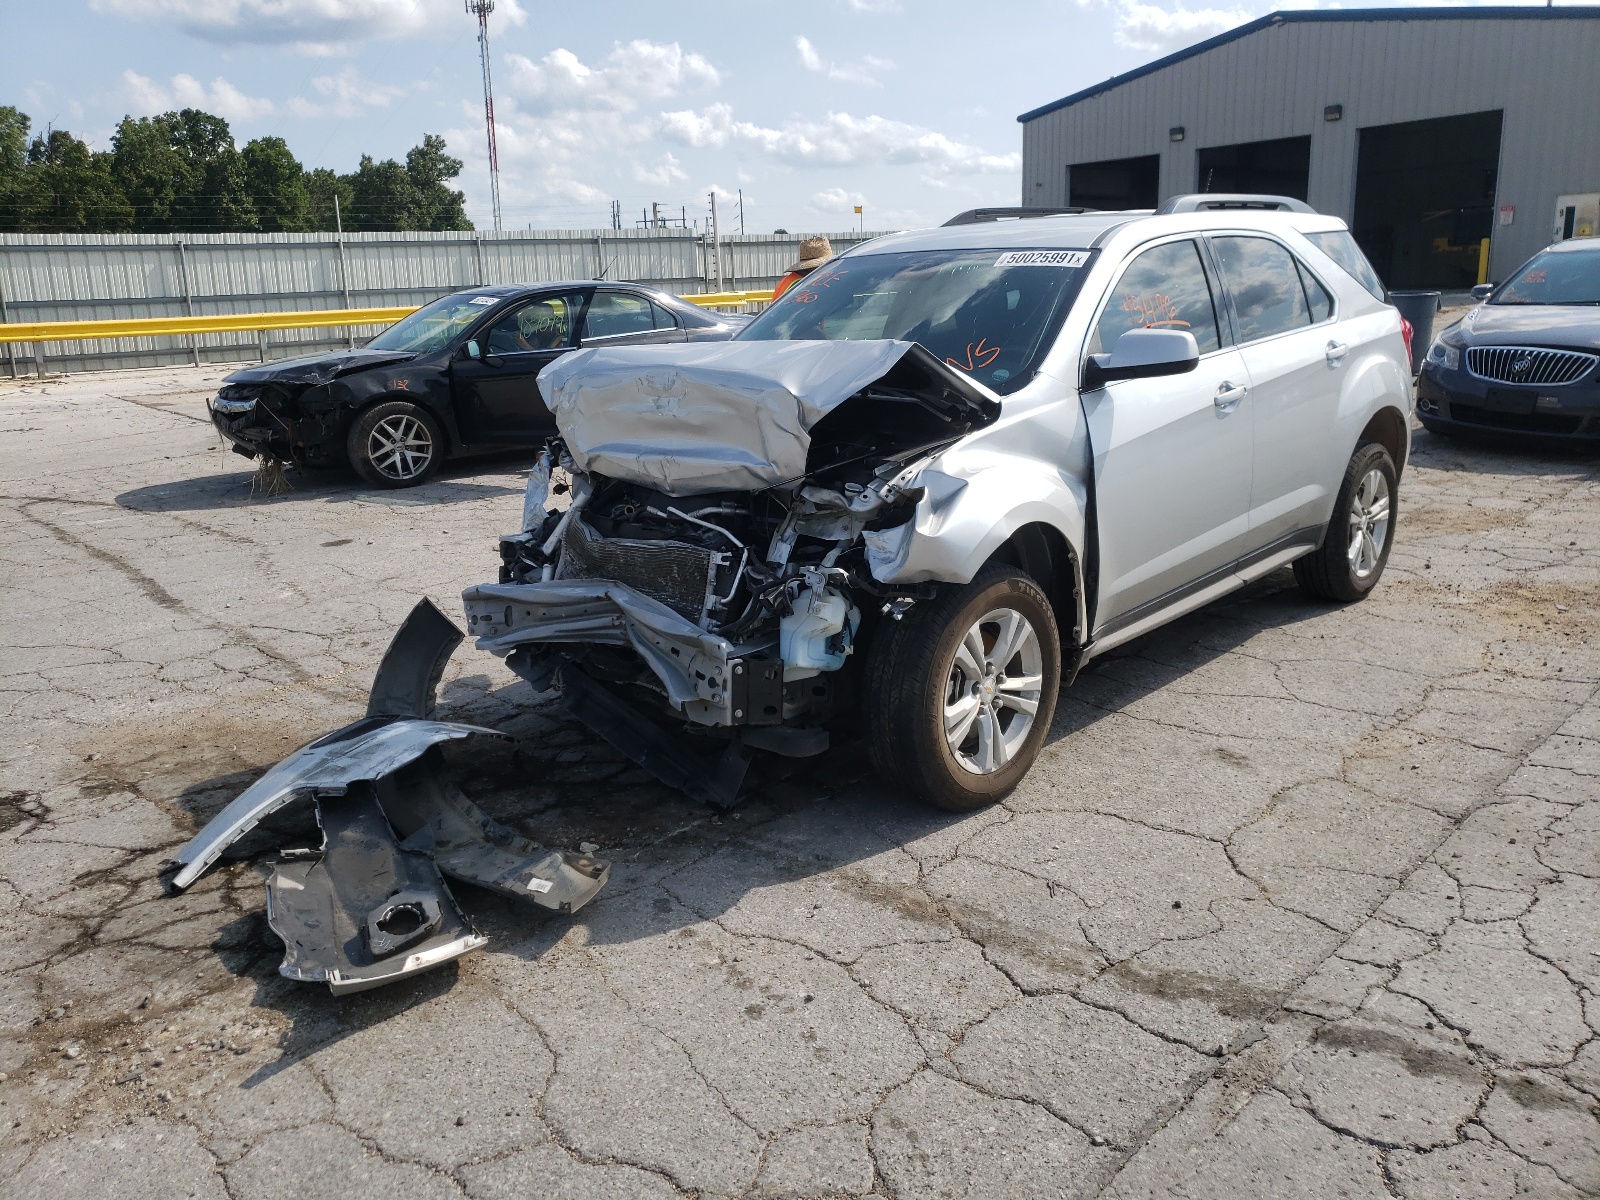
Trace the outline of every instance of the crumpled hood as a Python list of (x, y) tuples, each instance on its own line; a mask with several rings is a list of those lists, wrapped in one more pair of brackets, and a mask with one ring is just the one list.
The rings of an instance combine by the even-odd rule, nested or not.
[(879, 341), (748, 341), (588, 349), (563, 356), (542, 370), (537, 381), (572, 457), (580, 468), (680, 497), (721, 490), (756, 491), (804, 476), (811, 429), (828, 413), (910, 357), (939, 377), (940, 386), (974, 404), (992, 406), (993, 401), (914, 342)]
[(361, 349), (336, 352), (252, 366), (236, 371), (225, 378), (225, 383), (251, 383), (324, 384), (340, 376), (383, 365), (407, 361), (416, 356), (410, 352), (385, 351)]
[(1600, 306), (1554, 305), (1504, 305), (1486, 304), (1480, 306), (1470, 321), (1464, 320), (1458, 328), (1469, 344), (1528, 344), (1542, 346), (1568, 346), (1600, 351)]

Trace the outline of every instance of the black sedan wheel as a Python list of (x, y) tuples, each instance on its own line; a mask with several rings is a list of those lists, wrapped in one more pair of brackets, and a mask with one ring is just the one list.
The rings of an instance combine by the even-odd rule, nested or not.
[(351, 464), (364, 480), (378, 486), (396, 488), (419, 485), (434, 473), (443, 457), (444, 439), (438, 423), (427, 411), (406, 401), (388, 401), (372, 406), (361, 413), (351, 428), (347, 444)]

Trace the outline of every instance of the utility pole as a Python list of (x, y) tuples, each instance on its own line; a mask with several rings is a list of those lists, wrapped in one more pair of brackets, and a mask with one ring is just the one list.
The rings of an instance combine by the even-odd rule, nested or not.
[(742, 193), (742, 189), (738, 189), (738, 208), (739, 232), (742, 237), (745, 233), (744, 208)]
[(485, 106), (487, 143), (494, 231), (502, 231), (502, 220), (497, 147), (491, 75), (489, 39), (487, 20), (494, 7), (494, 0), (464, 0), (466, 13), (477, 16), (479, 27), (479, 39)]
[(710, 228), (712, 249), (715, 257), (715, 277), (718, 292), (725, 291), (725, 276), (720, 235), (716, 191), (709, 192), (710, 206)]

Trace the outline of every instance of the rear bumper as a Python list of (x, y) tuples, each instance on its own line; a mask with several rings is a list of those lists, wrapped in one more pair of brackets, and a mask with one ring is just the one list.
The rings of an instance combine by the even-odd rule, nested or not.
[(1417, 415), (1426, 428), (1470, 433), (1500, 433), (1584, 442), (1600, 442), (1600, 382), (1585, 379), (1574, 384), (1536, 388), (1510, 388), (1479, 379), (1464, 370), (1444, 371), (1429, 362), (1416, 380)]

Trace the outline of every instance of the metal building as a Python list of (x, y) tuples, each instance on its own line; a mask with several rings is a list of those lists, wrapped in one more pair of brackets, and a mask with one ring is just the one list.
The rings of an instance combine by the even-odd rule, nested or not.
[(1149, 208), (1170, 195), (1193, 192), (1273, 192), (1306, 200), (1317, 210), (1343, 217), (1390, 287), (1463, 287), (1504, 276), (1536, 250), (1560, 237), (1583, 233), (1582, 217), (1600, 189), (1600, 7), (1292, 10), (1272, 14), (1019, 116), (1023, 128), (1023, 204)]

